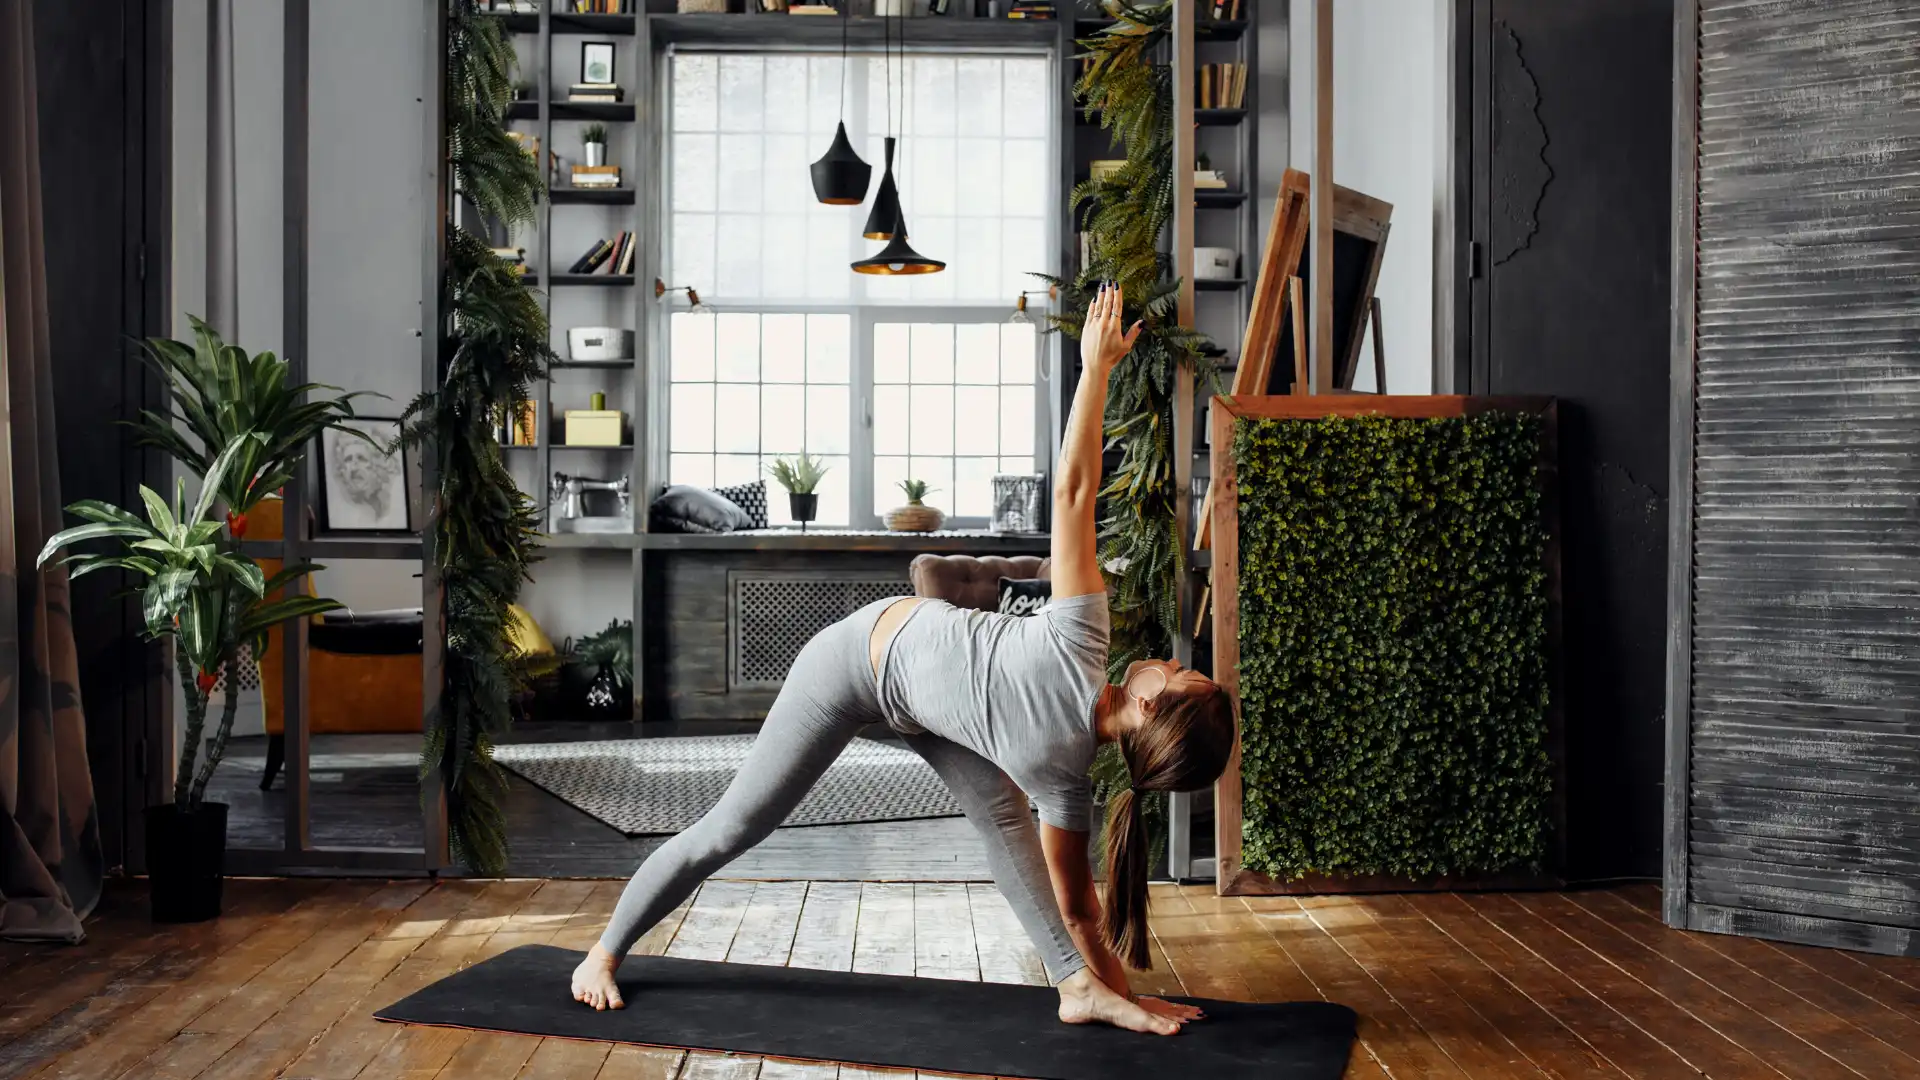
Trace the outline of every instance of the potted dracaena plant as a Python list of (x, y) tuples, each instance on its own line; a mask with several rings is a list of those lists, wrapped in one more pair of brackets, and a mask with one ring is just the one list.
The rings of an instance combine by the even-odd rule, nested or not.
[[(205, 801), (207, 783), (223, 757), (239, 697), (226, 692), (220, 721), (211, 741), (201, 746), (212, 689), (250, 654), (257, 655), (271, 625), (339, 608), (332, 600), (300, 596), (286, 588), (320, 567), (310, 564), (289, 565), (269, 578), (238, 550), (252, 511), (294, 477), (304, 456), (324, 429), (368, 438), (352, 425), (354, 395), (320, 384), (295, 385), (288, 364), (269, 351), (253, 355), (226, 342), (201, 320), (188, 316), (195, 335), (192, 343), (155, 338), (146, 342), (146, 355), (163, 379), (169, 407), (162, 412), (147, 411), (135, 426), (139, 443), (161, 449), (204, 482), (200, 498), (210, 512), (223, 508), (227, 537), (207, 533), (201, 514), (186, 514), (142, 494), (152, 528), (154, 510), (165, 507), (174, 527), (166, 542), (192, 553), (192, 566), (205, 571), (198, 579), (182, 576), (185, 562), (160, 579), (165, 563), (146, 573), (154, 544), (89, 565), (92, 570), (116, 567), (149, 578), (143, 597), (181, 616), (179, 622), (146, 620), (148, 635), (172, 641), (185, 699), (187, 729), (171, 804), (148, 809), (147, 843), (154, 917), (171, 921), (217, 915), (226, 806)], [(103, 504), (78, 504), (70, 511), (93, 526), (139, 526)], [(117, 535), (129, 547), (163, 537), (69, 529), (64, 542)], [(192, 618), (184, 616), (183, 587), (193, 596)]]
[(205, 801), (208, 783), (223, 754), (235, 719), (238, 695), (227, 692), (218, 727), (209, 741), (204, 734), (212, 693), (222, 674), (232, 679), (241, 646), (260, 647), (269, 628), (282, 621), (339, 608), (335, 601), (299, 595), (275, 596), (286, 584), (318, 567), (296, 563), (269, 577), (232, 542), (221, 542), (223, 521), (213, 515), (217, 497), (238, 462), (268, 439), (260, 432), (237, 437), (215, 456), (192, 503), (187, 502), (185, 478), (179, 481), (171, 504), (146, 485), (139, 487), (145, 518), (102, 501), (86, 500), (69, 505), (68, 512), (85, 523), (51, 536), (37, 561), (43, 566), (63, 549), (88, 540), (112, 539), (117, 545), (108, 551), (73, 552), (64, 559), (73, 580), (102, 569), (123, 569), (137, 580), (146, 637), (171, 642), (185, 703), (186, 721), (171, 803), (146, 808), (146, 844), (153, 918), (163, 922), (199, 921), (219, 914), (226, 838), (226, 804)]
[(791, 515), (804, 531), (806, 524), (816, 517), (818, 505), (817, 487), (829, 469), (821, 460), (803, 452), (791, 458), (776, 458), (767, 469), (789, 495), (789, 507)]
[(908, 503), (889, 512), (886, 517), (886, 526), (890, 531), (907, 532), (930, 532), (939, 530), (945, 519), (944, 512), (937, 508), (928, 506), (923, 501), (926, 495), (934, 491), (924, 480), (910, 479), (902, 481), (899, 485), (908, 498)]

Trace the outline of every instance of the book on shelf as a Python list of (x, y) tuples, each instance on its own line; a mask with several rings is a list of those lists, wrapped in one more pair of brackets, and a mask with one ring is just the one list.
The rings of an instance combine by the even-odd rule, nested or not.
[(623, 99), (619, 93), (586, 93), (569, 91), (566, 100), (569, 103), (622, 103)]
[(838, 15), (837, 9), (834, 4), (820, 3), (797, 3), (789, 5), (788, 14), (793, 15)]
[(635, 238), (631, 232), (622, 232), (611, 239), (603, 238), (594, 242), (587, 252), (574, 262), (567, 272), (574, 275), (591, 275), (605, 268), (609, 275), (631, 272)]
[(569, 266), (567, 273), (572, 274), (590, 273), (590, 266), (597, 266), (599, 260), (603, 260), (609, 243), (604, 239), (596, 239), (587, 250)]
[(1212, 0), (1210, 15), (1213, 20), (1239, 20), (1242, 0)]
[(570, 85), (568, 89), (569, 100), (580, 100), (585, 99), (623, 101), (624, 89), (615, 83), (576, 83)]
[(596, 166), (576, 165), (572, 167), (570, 179), (573, 187), (616, 188), (621, 185), (622, 175), (620, 167), (611, 165)]
[(1055, 6), (1052, 2), (1027, 2), (1023, 1), (1014, 4), (1006, 17), (1010, 19), (1052, 20), (1057, 17)]
[(631, 0), (571, 0), (571, 12), (578, 14), (624, 14), (633, 12)]
[(1245, 65), (1241, 63), (1214, 63), (1202, 65), (1197, 74), (1197, 97), (1199, 107), (1205, 109), (1225, 109), (1242, 107), (1245, 85)]
[(1225, 190), (1228, 185), (1222, 173), (1217, 170), (1202, 170), (1196, 169), (1194, 175), (1194, 185), (1195, 189), (1216, 190)]

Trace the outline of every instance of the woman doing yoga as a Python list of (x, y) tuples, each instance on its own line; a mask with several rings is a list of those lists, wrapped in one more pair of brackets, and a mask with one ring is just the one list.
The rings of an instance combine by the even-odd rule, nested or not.
[[(624, 891), (601, 939), (572, 975), (573, 997), (597, 1009), (624, 1007), (615, 969), (637, 940), (713, 874), (777, 828), (850, 741), (868, 724), (886, 723), (941, 776), (984, 839), (993, 878), (1039, 952), (1066, 1023), (1103, 1022), (1142, 1032), (1172, 1034), (1199, 1013), (1190, 1007), (1130, 994), (1125, 965), (1148, 967), (1146, 839), (1137, 801), (1143, 792), (1186, 791), (1210, 785), (1224, 769), (1235, 738), (1231, 704), (1217, 683), (1168, 661), (1132, 663), (1119, 686), (1106, 683), (1110, 613), (1096, 550), (1095, 504), (1101, 474), (1102, 426), (1109, 376), (1140, 330), (1121, 328), (1121, 291), (1109, 286), (1090, 305), (1081, 346), (1086, 362), (1066, 427), (1056, 485), (1052, 559), (1053, 602), (1029, 618), (960, 609), (941, 601), (898, 597), (875, 602), (822, 632), (801, 650), (738, 774), (712, 811), (648, 856)], [(1100, 743), (1117, 742), (1133, 783), (1111, 803), (1106, 833), (1108, 886), (1103, 907), (1087, 857), (1092, 808), (1088, 771)], [(1029, 798), (1040, 808), (1037, 832), (1029, 811)]]

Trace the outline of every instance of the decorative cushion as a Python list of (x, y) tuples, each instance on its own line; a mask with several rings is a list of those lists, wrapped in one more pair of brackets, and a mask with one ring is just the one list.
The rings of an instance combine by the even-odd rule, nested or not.
[(651, 527), (656, 531), (695, 533), (726, 533), (750, 527), (748, 513), (733, 502), (708, 489), (690, 485), (671, 485), (650, 506)]
[(762, 479), (750, 483), (713, 489), (715, 493), (733, 503), (744, 511), (749, 522), (744, 528), (755, 529), (765, 529), (769, 527), (769, 514), (766, 481)]
[(1016, 579), (1000, 577), (997, 612), (1019, 616), (1033, 615), (1051, 599), (1051, 581), (1045, 578), (1025, 579)]

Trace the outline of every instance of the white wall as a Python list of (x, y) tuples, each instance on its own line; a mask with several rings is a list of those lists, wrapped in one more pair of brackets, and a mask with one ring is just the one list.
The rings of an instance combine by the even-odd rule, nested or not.
[[(1447, 0), (1340, 0), (1334, 5), (1334, 181), (1393, 204), (1392, 227), (1376, 293), (1382, 304), (1389, 390), (1397, 394), (1433, 393), (1436, 241), (1446, 189), (1444, 146), (1446, 96)], [(1262, 188), (1271, 192), (1287, 163), (1305, 169), (1312, 153), (1310, 0), (1290, 0), (1291, 19), (1283, 29), (1263, 27), (1260, 42), (1263, 106), (1270, 86), (1285, 77), (1286, 116), (1276, 120), (1262, 112), (1261, 144), (1288, 147), (1289, 162), (1274, 163), (1270, 154), (1262, 153)], [(1358, 366), (1356, 389), (1374, 390), (1370, 330)], [(1271, 215), (1271, 196), (1262, 205), (1263, 218)], [(1285, 33), (1285, 45), (1271, 39)]]

